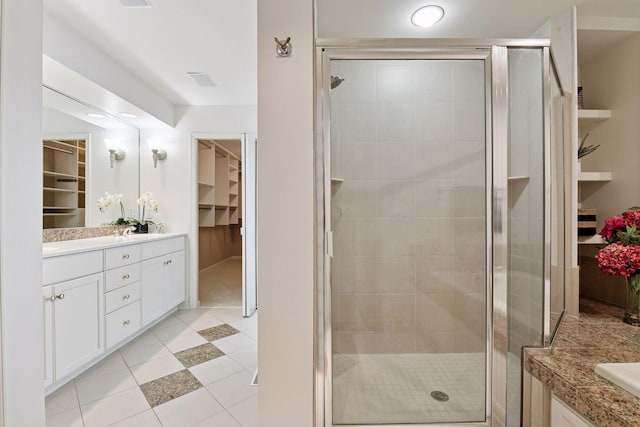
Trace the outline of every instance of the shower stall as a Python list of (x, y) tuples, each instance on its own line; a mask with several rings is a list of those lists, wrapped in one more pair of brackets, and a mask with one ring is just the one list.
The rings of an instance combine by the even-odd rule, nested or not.
[(548, 345), (564, 310), (564, 176), (565, 150), (563, 120), (564, 100), (548, 40), (399, 40), (317, 41), (317, 203), (316, 412), (318, 426), (371, 426), (447, 424), (517, 426), (521, 424), (522, 380), (522, 348)]

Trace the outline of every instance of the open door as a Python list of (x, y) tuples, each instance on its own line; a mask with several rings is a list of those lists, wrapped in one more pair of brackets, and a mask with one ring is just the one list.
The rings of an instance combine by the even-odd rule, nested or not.
[(257, 146), (256, 148), (257, 139), (244, 133), (242, 143), (242, 210), (242, 226), (241, 230), (242, 240), (242, 253), (243, 259), (242, 266), (242, 308), (244, 317), (249, 317), (257, 310), (257, 263), (256, 250), (257, 246), (256, 235), (256, 195), (257, 163), (256, 158)]

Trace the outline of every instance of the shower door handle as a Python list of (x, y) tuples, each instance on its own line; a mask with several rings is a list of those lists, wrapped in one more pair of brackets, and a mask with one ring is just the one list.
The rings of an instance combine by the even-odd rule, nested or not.
[(327, 231), (326, 234), (326, 251), (327, 255), (331, 258), (333, 258), (333, 235), (332, 231)]

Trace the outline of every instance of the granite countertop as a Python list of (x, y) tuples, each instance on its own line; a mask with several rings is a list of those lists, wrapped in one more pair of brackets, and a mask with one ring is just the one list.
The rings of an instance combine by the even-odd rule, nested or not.
[(610, 362), (640, 362), (640, 327), (631, 326), (622, 322), (624, 309), (585, 299), (580, 299), (580, 318), (565, 315), (553, 345), (548, 349), (526, 349), (525, 367), (527, 371), (550, 387), (551, 391), (585, 417), (598, 426), (640, 426), (640, 399), (595, 373), (594, 369), (596, 364)]
[(96, 237), (90, 238), (43, 243), (42, 256), (45, 258), (76, 253), (85, 251), (96, 250), (139, 243), (170, 238), (187, 235), (183, 233), (166, 233), (158, 234), (152, 233), (150, 234), (135, 234), (126, 237), (122, 236), (115, 237), (111, 236)]

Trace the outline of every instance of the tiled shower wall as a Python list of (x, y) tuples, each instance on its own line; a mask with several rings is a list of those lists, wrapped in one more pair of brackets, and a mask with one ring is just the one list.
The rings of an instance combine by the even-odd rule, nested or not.
[(540, 344), (542, 321), (544, 239), (543, 228), (544, 201), (543, 172), (543, 115), (542, 58), (540, 49), (509, 49), (509, 176), (513, 178), (509, 183), (509, 262), (508, 294), (509, 351), (519, 357), (522, 346)]
[(332, 263), (332, 322), (334, 353), (482, 352), (486, 348), (485, 211), (485, 96), (484, 63), (480, 61), (435, 61), (332, 61), (332, 75), (341, 75), (346, 80), (331, 92), (331, 172), (333, 178), (345, 180), (332, 182), (332, 225), (334, 233), (334, 257)]

